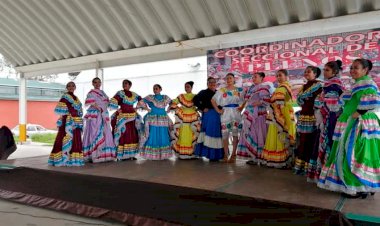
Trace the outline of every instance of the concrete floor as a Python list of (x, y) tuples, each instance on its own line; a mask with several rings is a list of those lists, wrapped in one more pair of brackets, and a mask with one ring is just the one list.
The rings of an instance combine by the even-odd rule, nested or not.
[(245, 161), (239, 160), (235, 164), (230, 164), (210, 162), (206, 160), (176, 160), (152, 161), (142, 160), (94, 164), (88, 164), (83, 167), (51, 167), (47, 165), (47, 156), (40, 156), (20, 159), (13, 159), (5, 161), (0, 161), (0, 164), (4, 164), (76, 173), (129, 179), (134, 180), (146, 181), (181, 186), (197, 188), (266, 199), (299, 204), (338, 210), (349, 213), (380, 217), (380, 194), (372, 196), (364, 200), (355, 199), (351, 201), (341, 197), (339, 193), (330, 192), (317, 188), (315, 184), (306, 182), (306, 177), (293, 175), (291, 170), (282, 170), (256, 166), (245, 165)]
[(75, 215), (67, 214), (60, 212), (50, 210), (23, 205), (16, 203), (3, 200), (0, 199), (0, 226), (109, 226), (113, 225), (118, 226), (123, 224), (101, 221), (93, 219), (81, 217)]

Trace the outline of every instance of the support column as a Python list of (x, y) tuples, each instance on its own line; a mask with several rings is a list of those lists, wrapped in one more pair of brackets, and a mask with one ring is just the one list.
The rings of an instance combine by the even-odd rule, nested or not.
[(101, 88), (103, 91), (104, 89), (104, 72), (103, 68), (99, 68), (100, 65), (98, 61), (96, 63), (96, 77), (100, 79), (102, 81)]
[(22, 142), (26, 142), (26, 133), (27, 113), (27, 103), (26, 94), (27, 90), (26, 83), (26, 79), (24, 75), (24, 73), (20, 73), (19, 94), (19, 141)]

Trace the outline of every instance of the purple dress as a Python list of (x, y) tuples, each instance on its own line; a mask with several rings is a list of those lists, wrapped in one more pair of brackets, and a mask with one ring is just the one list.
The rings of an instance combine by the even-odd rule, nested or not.
[[(242, 157), (251, 159), (252, 161), (257, 162), (261, 159), (262, 151), (265, 144), (268, 126), (266, 123), (267, 110), (266, 108), (269, 102), (270, 98), (270, 93), (271, 87), (269, 83), (263, 83), (251, 86), (243, 96), (246, 102), (246, 106), (243, 115), (243, 125), (241, 133), (237, 150), (237, 154)], [(253, 106), (256, 102), (260, 104), (257, 106)]]
[(114, 161), (116, 154), (116, 148), (113, 139), (110, 124), (109, 114), (107, 108), (109, 103), (109, 99), (107, 95), (102, 90), (96, 89), (92, 89), (88, 94), (85, 103), (86, 106), (89, 106), (86, 114), (84, 117), (84, 127), (83, 146), (84, 160), (96, 163), (97, 162)]

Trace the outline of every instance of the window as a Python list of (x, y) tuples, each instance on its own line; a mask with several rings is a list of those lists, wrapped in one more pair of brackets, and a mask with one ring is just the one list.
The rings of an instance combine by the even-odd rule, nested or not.
[(46, 129), (41, 126), (36, 126), (38, 132), (39, 131), (46, 131)]
[(27, 129), (27, 131), (36, 131), (36, 130), (35, 126), (28, 126)]

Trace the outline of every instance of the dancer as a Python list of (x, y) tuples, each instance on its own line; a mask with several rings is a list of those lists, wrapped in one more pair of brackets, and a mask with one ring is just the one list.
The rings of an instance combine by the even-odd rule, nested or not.
[[(228, 73), (226, 76), (226, 80), (227, 86), (217, 91), (213, 97), (211, 101), (214, 108), (221, 116), (222, 133), (223, 141), (224, 156), (223, 161), (226, 162), (234, 162), (236, 159), (236, 154), (238, 142), (238, 135), (242, 127), (241, 122), (241, 112), (243, 108), (242, 104), (243, 102), (242, 92), (242, 88), (236, 87), (234, 86), (235, 81), (234, 74)], [(233, 141), (233, 150), (230, 158), (228, 158), (229, 150), (229, 139), (230, 133), (232, 133)], [(221, 105), (222, 109), (219, 108)]]
[(100, 89), (101, 85), (101, 80), (98, 78), (94, 78), (92, 81), (93, 89), (88, 93), (85, 102), (85, 106), (88, 106), (87, 112), (84, 117), (83, 148), (84, 160), (95, 163), (101, 162), (112, 161), (116, 160), (115, 159), (116, 153), (116, 147), (115, 147), (112, 135), (108, 110), (109, 100), (108, 96), (106, 95), (104, 91)]
[(138, 129), (141, 128), (141, 117), (137, 113), (134, 107), (141, 99), (139, 95), (134, 92), (130, 91), (132, 84), (133, 83), (129, 80), (126, 79), (122, 81), (123, 90), (118, 91), (110, 101), (109, 108), (117, 110), (112, 116), (111, 122), (114, 142), (117, 149), (116, 153), (116, 157), (118, 161), (125, 160), (136, 160), (135, 156), (139, 153), (139, 133)]
[(82, 114), (82, 105), (78, 98), (74, 94), (76, 87), (75, 82), (69, 82), (66, 86), (67, 91), (60, 99), (58, 104), (55, 109), (55, 113), (60, 116), (57, 122), (58, 132), (54, 143), (53, 148), (48, 160), (48, 164), (52, 166), (80, 166), (84, 165), (84, 160), (82, 148), (82, 140), (81, 136), (83, 125)]
[(270, 167), (281, 168), (288, 168), (291, 166), (293, 151), (293, 147), (295, 143), (295, 136), (296, 130), (294, 118), (294, 113), (292, 105), (292, 93), (290, 84), (287, 80), (288, 74), (287, 70), (281, 69), (276, 73), (278, 84), (278, 86), (275, 90), (270, 100), (269, 113), (266, 121), (269, 123), (267, 135), (263, 151), (261, 163)]
[(337, 120), (342, 111), (342, 106), (339, 102), (339, 98), (344, 89), (342, 81), (339, 77), (339, 73), (342, 69), (342, 61), (338, 60), (336, 61), (331, 61), (326, 64), (323, 71), (324, 79), (322, 93), (316, 98), (315, 105), (316, 110), (315, 114), (317, 119), (317, 127), (320, 128), (321, 132), (319, 139), (318, 150), (312, 154), (309, 164), (307, 175), (307, 181), (317, 183), (319, 178), (320, 172), (330, 153), (333, 142), (332, 138)]
[(318, 148), (318, 143), (320, 132), (316, 125), (316, 119), (314, 110), (315, 100), (318, 95), (322, 92), (322, 86), (321, 82), (316, 79), (321, 75), (321, 70), (317, 67), (312, 66), (308, 66), (304, 72), (304, 76), (307, 81), (307, 83), (303, 85), (297, 97), (297, 102), (301, 109), (300, 114), (297, 121), (297, 131), (299, 135), (299, 142), (295, 155), (295, 159), (294, 174), (305, 175), (307, 171), (309, 166), (308, 164), (310, 160), (312, 154), (317, 152)]
[(192, 92), (194, 82), (190, 81), (185, 83), (185, 89), (186, 93), (180, 95), (172, 101), (170, 109), (175, 109), (175, 123), (172, 131), (171, 132), (171, 136), (173, 140), (172, 145), (174, 151), (179, 159), (193, 159), (196, 157), (193, 155), (195, 146), (200, 130), (200, 123), (199, 119), (200, 117), (194, 105), (193, 99), (195, 95)]
[(148, 111), (144, 118), (144, 136), (141, 141), (140, 145), (141, 151), (140, 155), (146, 159), (155, 160), (163, 160), (172, 157), (173, 153), (170, 142), (170, 136), (169, 132), (172, 128), (173, 124), (171, 120), (168, 116), (166, 110), (171, 100), (167, 95), (161, 95), (162, 87), (158, 84), (154, 84), (153, 89), (154, 95), (149, 95), (143, 98), (144, 103), (143, 108)]
[(244, 95), (245, 105), (245, 110), (243, 114), (243, 125), (239, 140), (237, 152), (238, 155), (244, 158), (248, 158), (247, 164), (257, 164), (262, 158), (262, 152), (265, 142), (267, 131), (268, 126), (266, 122), (267, 112), (267, 108), (270, 98), (270, 91), (271, 87), (269, 82), (262, 82), (266, 75), (262, 72), (258, 72), (253, 75), (253, 84), (247, 91)]
[(327, 161), (322, 169), (318, 184), (319, 187), (326, 189), (343, 193), (346, 197), (353, 198), (361, 197), (366, 198), (369, 193), (373, 194), (380, 191), (380, 125), (380, 121), (374, 110), (380, 108), (380, 101), (379, 90), (376, 84), (368, 74), (372, 68), (372, 62), (365, 59), (355, 59), (350, 69), (350, 73), (355, 82), (351, 90), (343, 93), (344, 106), (342, 114), (339, 116), (333, 136), (333, 144), (332, 149)]
[(197, 143), (194, 154), (198, 156), (207, 158), (210, 161), (218, 161), (224, 157), (224, 153), (222, 141), (220, 116), (218, 112), (214, 109), (212, 105), (211, 100), (214, 95), (216, 91), (216, 80), (210, 76), (207, 80), (207, 89), (200, 91), (194, 98), (194, 103), (197, 107), (202, 113), (201, 131), (198, 138)]

